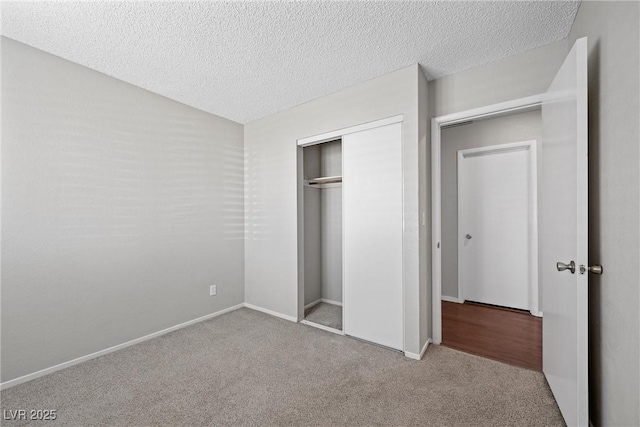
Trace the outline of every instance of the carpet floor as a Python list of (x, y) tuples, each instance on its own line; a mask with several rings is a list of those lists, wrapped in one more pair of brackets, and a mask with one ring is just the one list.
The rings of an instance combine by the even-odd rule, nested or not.
[[(56, 409), (58, 418), (53, 422), (33, 421), (32, 425), (114, 426), (179, 425), (394, 425), (551, 426), (564, 425), (560, 413), (542, 374), (439, 346), (430, 346), (422, 361), (409, 360), (400, 353), (244, 308), (2, 391), (0, 395), (3, 410), (30, 409)], [(26, 425), (30, 422), (4, 420), (3, 425)]]
[(307, 309), (305, 313), (305, 320), (339, 330), (342, 330), (342, 307), (337, 305), (322, 302)]

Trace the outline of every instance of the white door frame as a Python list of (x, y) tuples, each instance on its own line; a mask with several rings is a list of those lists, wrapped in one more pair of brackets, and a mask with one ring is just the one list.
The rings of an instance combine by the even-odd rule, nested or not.
[(458, 150), (458, 180), (457, 185), (458, 193), (457, 197), (458, 203), (458, 281), (458, 300), (464, 303), (464, 286), (462, 270), (462, 248), (460, 234), (462, 233), (461, 220), (464, 193), (460, 185), (464, 170), (462, 161), (466, 156), (482, 153), (491, 153), (508, 152), (523, 149), (529, 150), (529, 197), (528, 202), (529, 215), (528, 228), (529, 260), (528, 307), (532, 315), (541, 316), (539, 309), (538, 251), (538, 218), (537, 195), (537, 140), (519, 142), (495, 145), (462, 150)]
[(441, 130), (445, 126), (480, 118), (498, 117), (507, 114), (532, 110), (540, 107), (544, 97), (544, 93), (532, 96), (450, 114), (431, 118), (431, 151), (432, 191), (431, 202), (432, 224), (432, 330), (433, 344), (440, 344), (442, 339), (441, 296), (441, 244)]

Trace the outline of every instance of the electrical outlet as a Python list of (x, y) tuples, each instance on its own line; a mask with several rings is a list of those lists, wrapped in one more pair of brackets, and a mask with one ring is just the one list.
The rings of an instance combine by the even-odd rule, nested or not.
[(210, 296), (212, 296), (216, 295), (217, 291), (217, 287), (216, 285), (212, 285), (211, 287), (210, 285)]

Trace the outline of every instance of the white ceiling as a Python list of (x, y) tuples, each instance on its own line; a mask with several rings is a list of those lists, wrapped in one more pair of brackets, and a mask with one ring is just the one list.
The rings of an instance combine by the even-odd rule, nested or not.
[(419, 62), (429, 80), (567, 38), (579, 5), (576, 1), (546, 2), (497, 1), (493, 2), (366, 1), (274, 2), (85, 2), (14, 3), (2, 1), (2, 34), (9, 37), (202, 110), (243, 123), (257, 119)]

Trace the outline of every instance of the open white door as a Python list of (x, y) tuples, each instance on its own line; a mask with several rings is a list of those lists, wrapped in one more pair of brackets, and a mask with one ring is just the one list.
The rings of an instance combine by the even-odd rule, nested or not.
[(548, 90), (542, 106), (542, 124), (543, 128), (542, 149), (541, 186), (540, 192), (541, 270), (543, 296), (543, 370), (567, 424), (585, 426), (589, 424), (588, 401), (588, 298), (587, 251), (588, 247), (587, 224), (588, 181), (587, 158), (588, 139), (587, 112), (587, 39), (583, 38), (576, 41)]

